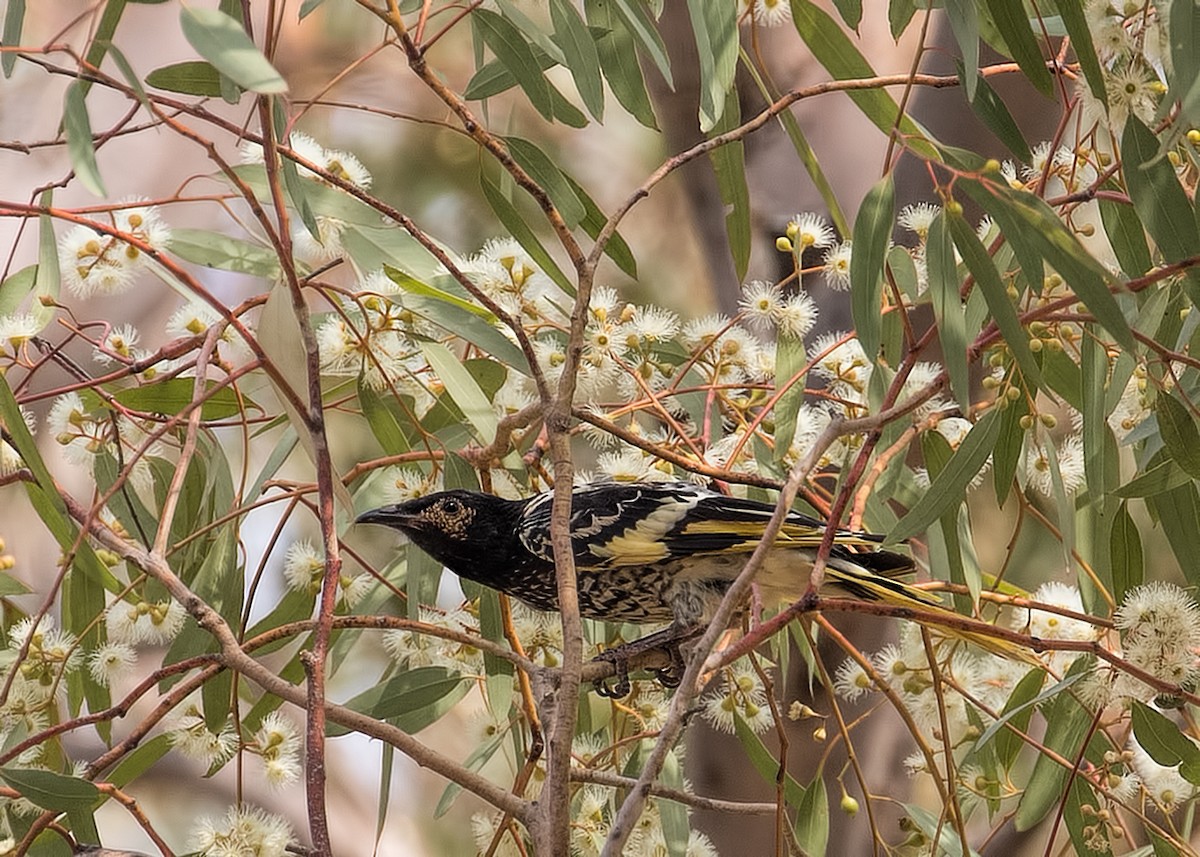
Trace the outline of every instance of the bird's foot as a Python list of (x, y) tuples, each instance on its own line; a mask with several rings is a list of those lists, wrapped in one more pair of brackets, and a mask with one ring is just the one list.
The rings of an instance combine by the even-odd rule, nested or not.
[(612, 663), (614, 671), (613, 682), (609, 684), (609, 678), (598, 678), (593, 681), (593, 688), (598, 695), (605, 698), (618, 699), (623, 698), (631, 692), (631, 685), (628, 673), (628, 656), (621, 651), (626, 646), (619, 646), (602, 652), (593, 660)]
[(667, 688), (676, 688), (681, 684), (686, 666), (685, 662), (679, 647), (679, 640), (672, 643), (664, 644), (661, 648), (669, 655), (670, 663), (666, 668), (652, 670), (652, 672), (661, 685)]
[(600, 653), (594, 660), (612, 663), (614, 671), (611, 684), (604, 678), (593, 680), (593, 687), (600, 696), (616, 699), (627, 696), (631, 689), (629, 674), (631, 661), (653, 652), (665, 653), (670, 660), (666, 667), (649, 669), (655, 677), (664, 687), (673, 688), (678, 687), (682, 680), (686, 665), (679, 647), (681, 643), (691, 639), (703, 631), (703, 625), (689, 628), (671, 627), (639, 639), (615, 647)]

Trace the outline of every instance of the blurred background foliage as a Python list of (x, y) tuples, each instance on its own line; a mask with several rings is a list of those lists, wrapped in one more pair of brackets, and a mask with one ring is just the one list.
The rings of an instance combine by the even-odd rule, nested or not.
[[(525, 853), (527, 832), (488, 803), (478, 780), (428, 773), (420, 747), (434, 747), (503, 791), (533, 799), (546, 776), (532, 725), (536, 691), (513, 678), (562, 663), (559, 622), (454, 579), (418, 550), (350, 527), (354, 512), (450, 486), (524, 496), (552, 483), (542, 411), (569, 355), (572, 302), (585, 293), (573, 447), (580, 478), (717, 480), (722, 489), (770, 501), (792, 465), (815, 457), (799, 508), (911, 542), (925, 577), (953, 585), (955, 606), (1002, 630), (1116, 652), (1115, 672), (1063, 651), (1015, 671), (946, 637), (930, 642), (870, 615), (835, 614), (852, 644), (810, 646), (799, 622), (760, 645), (756, 662), (721, 663), (659, 780), (677, 799), (652, 799), (627, 845), (632, 854), (869, 853), (875, 847), (1021, 853), (1186, 848), (1199, 769), (1190, 731), (1198, 634), (1191, 597), (1158, 581), (1193, 585), (1197, 552), (1195, 302), (1198, 15), (1192, 3), (883, 4), (607, 0), (378, 5), (364, 2), (29, 4), (8, 0), (0, 65), (0, 237), (8, 250), (0, 292), (5, 649), (3, 842), (61, 854), (71, 839), (129, 848), (268, 854), (310, 840), (301, 782), (304, 711), (219, 650), (189, 590), (271, 671), (300, 688), (314, 610), (331, 555), (345, 563), (330, 585), (329, 697), (420, 739), (420, 746), (330, 725), (328, 815), (337, 853)], [(569, 788), (572, 849), (598, 854), (668, 714), (669, 695), (644, 676), (624, 703), (581, 693), (575, 763), (592, 781)], [(586, 622), (586, 656), (641, 631)], [(883, 683), (841, 650), (893, 667), (890, 703), (865, 692)], [(325, 429), (303, 417), (310, 371), (319, 374)], [(592, 240), (618, 210), (617, 231), (591, 266)], [(826, 447), (825, 428), (847, 418), (867, 422)], [(136, 691), (129, 709), (81, 721)], [(315, 471), (326, 460), (335, 480), (318, 488)]]

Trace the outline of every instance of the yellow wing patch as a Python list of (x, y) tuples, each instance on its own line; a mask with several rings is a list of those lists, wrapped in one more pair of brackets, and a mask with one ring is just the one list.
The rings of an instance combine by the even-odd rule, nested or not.
[[(683, 529), (680, 535), (716, 535), (741, 536), (745, 538), (744, 547), (750, 550), (760, 540), (767, 522), (749, 521), (702, 520), (687, 524)], [(820, 544), (824, 531), (808, 525), (792, 523), (785, 523), (776, 538), (776, 543), (814, 547)], [(834, 540), (835, 544), (874, 547), (876, 542), (853, 533), (838, 533)]]
[(650, 564), (668, 558), (669, 552), (664, 543), (658, 539), (648, 538), (646, 533), (634, 529), (621, 536), (612, 538), (603, 547), (594, 547), (590, 550), (597, 556), (609, 560), (607, 566), (643, 565)]
[(608, 561), (604, 564), (608, 567), (651, 564), (668, 558), (671, 554), (663, 539), (693, 507), (695, 503), (671, 499), (662, 501), (658, 508), (639, 519), (634, 527), (625, 529), (623, 534), (612, 537), (600, 544), (594, 544), (589, 547), (591, 554)]

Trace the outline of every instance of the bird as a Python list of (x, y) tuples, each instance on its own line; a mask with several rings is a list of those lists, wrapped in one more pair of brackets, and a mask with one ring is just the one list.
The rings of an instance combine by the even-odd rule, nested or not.
[[(627, 658), (639, 651), (660, 647), (671, 655), (671, 666), (656, 673), (665, 685), (677, 684), (683, 667), (677, 644), (711, 619), (725, 593), (759, 543), (775, 505), (731, 496), (688, 482), (613, 482), (586, 483), (573, 488), (569, 532), (576, 567), (579, 609), (582, 617), (618, 623), (670, 623), (667, 629), (601, 655), (616, 665), (616, 687), (595, 686), (606, 697), (628, 694)], [(534, 608), (547, 611), (558, 610), (558, 590), (550, 531), (553, 491), (515, 500), (456, 488), (364, 512), (355, 523), (382, 524), (406, 534), (412, 542), (456, 574), (516, 598)], [(879, 548), (882, 536), (838, 528), (826, 563), (825, 584), (854, 598), (922, 610), (942, 609), (940, 597), (899, 580), (916, 570), (912, 557)], [(827, 523), (796, 511), (789, 511), (755, 578), (764, 605), (789, 603), (804, 595)]]

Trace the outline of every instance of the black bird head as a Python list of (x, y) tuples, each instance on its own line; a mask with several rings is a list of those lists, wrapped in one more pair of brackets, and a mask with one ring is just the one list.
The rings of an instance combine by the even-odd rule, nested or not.
[[(356, 519), (356, 523), (382, 524), (403, 532), (432, 557), (460, 575), (487, 583), (488, 571), (506, 562), (518, 541), (516, 531), (517, 522), (526, 501), (507, 500), (483, 493), (463, 490), (450, 490), (366, 512)], [(486, 546), (486, 553), (481, 553), (480, 546)]]

